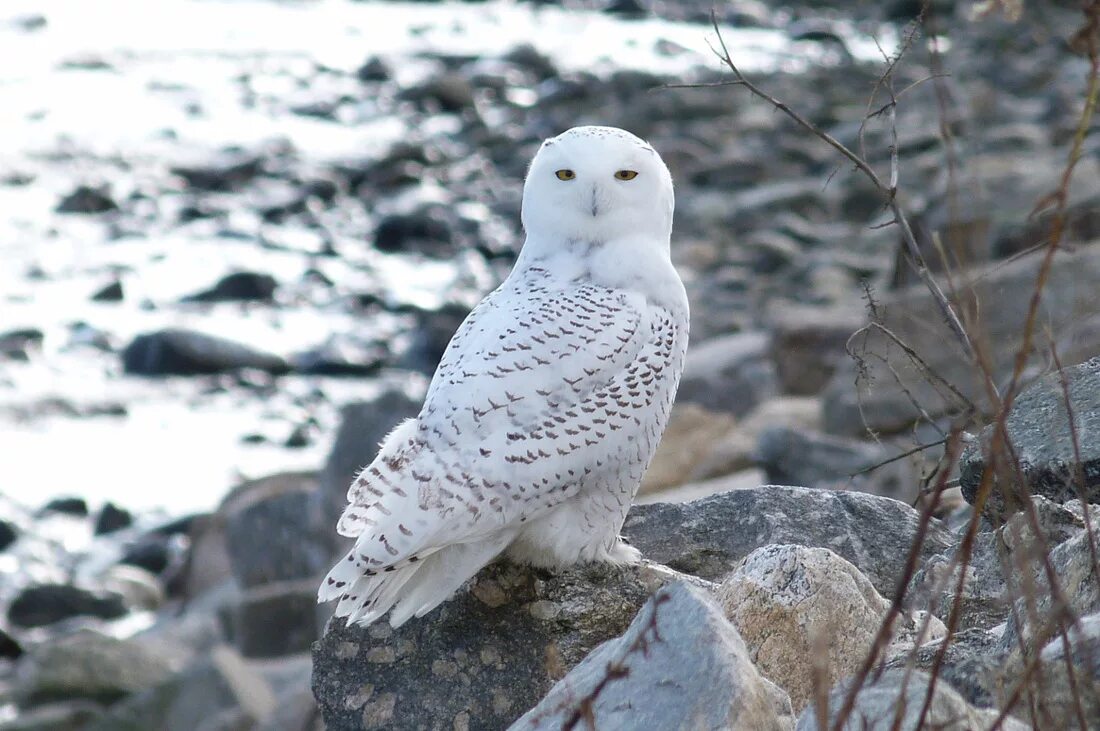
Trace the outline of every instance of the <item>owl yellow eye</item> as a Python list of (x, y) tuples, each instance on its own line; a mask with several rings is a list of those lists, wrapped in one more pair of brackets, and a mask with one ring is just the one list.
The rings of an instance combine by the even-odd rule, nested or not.
[(626, 181), (632, 180), (637, 177), (638, 173), (632, 170), (618, 170), (614, 175), (615, 179)]
[(575, 179), (576, 175), (574, 171), (570, 169), (562, 169), (555, 172), (556, 177), (560, 180), (567, 181)]

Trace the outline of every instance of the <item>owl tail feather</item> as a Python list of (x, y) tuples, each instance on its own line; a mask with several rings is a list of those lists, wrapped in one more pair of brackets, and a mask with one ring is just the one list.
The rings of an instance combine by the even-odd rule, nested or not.
[(513, 531), (479, 540), (447, 546), (432, 553), (419, 561), (405, 564), (395, 570), (370, 576), (361, 576), (345, 589), (335, 612), (336, 617), (346, 617), (348, 624), (356, 623), (367, 626), (392, 609), (389, 622), (396, 629), (414, 616), (421, 617), (449, 598), (469, 579), (507, 547), (514, 537)]

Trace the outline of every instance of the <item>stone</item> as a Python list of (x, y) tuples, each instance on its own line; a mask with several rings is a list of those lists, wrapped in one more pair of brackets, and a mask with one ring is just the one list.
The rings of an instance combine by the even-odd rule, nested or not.
[(17, 659), (23, 655), (24, 651), (19, 642), (0, 627), (0, 658), (10, 660)]
[[(1100, 356), (1083, 364), (1044, 376), (1020, 393), (1014, 403), (1005, 425), (1019, 471), (1009, 466), (997, 473), (983, 512), (987, 515), (1003, 518), (1005, 513), (1019, 508), (1025, 495), (1041, 495), (1059, 503), (1084, 497), (1089, 503), (1100, 503)], [(983, 429), (977, 441), (969, 445), (960, 460), (960, 484), (964, 498), (974, 504), (990, 454), (994, 424)], [(1063, 375), (1073, 415), (1072, 429), (1066, 403), (1066, 392), (1063, 388)], [(1024, 481), (1026, 493), (1018, 482)]]
[(668, 424), (637, 494), (642, 496), (686, 483), (695, 482), (752, 466), (752, 441), (738, 430), (736, 420), (729, 413), (711, 411), (695, 403), (680, 403), (673, 408)]
[(770, 358), (768, 337), (765, 333), (750, 332), (721, 336), (693, 346), (688, 355), (677, 395), (677, 403), (696, 403), (716, 411), (726, 411), (738, 416), (746, 414), (762, 401), (778, 393), (775, 367)]
[(124, 546), (119, 561), (122, 564), (139, 567), (155, 575), (163, 574), (170, 566), (174, 557), (169, 542), (165, 537), (157, 535), (148, 535)]
[(258, 154), (237, 148), (230, 148), (221, 151), (209, 153), (197, 153), (192, 160), (179, 162), (171, 167), (171, 172), (184, 180), (189, 187), (204, 191), (227, 191), (242, 187), (256, 177), (261, 170), (263, 159)]
[(416, 320), (407, 347), (398, 355), (396, 366), (406, 369), (420, 372), (428, 376), (433, 375), (444, 352), (452, 337), (468, 314), (470, 309), (466, 304), (451, 302), (434, 309), (410, 308)]
[[(622, 533), (648, 559), (706, 579), (715, 579), (727, 575), (740, 560), (757, 548), (771, 544), (788, 544), (828, 548), (859, 568), (883, 596), (892, 597), (918, 527), (919, 513), (907, 505), (892, 499), (862, 493), (767, 485), (751, 489), (733, 490), (689, 503), (636, 505), (627, 516)], [(943, 552), (954, 543), (952, 535), (936, 521), (930, 523), (922, 545), (921, 560)]]
[[(1004, 653), (1000, 647), (1000, 637), (997, 631), (973, 627), (968, 629), (960, 629), (952, 635), (938, 670), (938, 677), (958, 692), (971, 704), (977, 707), (991, 707), (996, 705), (1001, 683), (999, 677), (1004, 661)], [(888, 660), (888, 668), (906, 668), (910, 665), (923, 672), (930, 672), (945, 640), (941, 638), (924, 644), (914, 649), (906, 648)]]
[(0, 731), (71, 731), (82, 728), (102, 715), (102, 706), (92, 701), (78, 700), (47, 704), (20, 711), (16, 717), (0, 723)]
[(139, 335), (125, 348), (121, 357), (126, 373), (149, 376), (214, 374), (248, 368), (252, 368), (276, 374), (286, 373), (290, 367), (282, 357), (223, 338), (181, 328), (169, 328)]
[(275, 278), (269, 274), (250, 271), (237, 271), (224, 276), (210, 288), (185, 297), (183, 301), (196, 302), (254, 301), (271, 302), (278, 284)]
[(0, 519), (0, 551), (4, 551), (18, 539), (19, 535), (19, 531), (13, 523), (7, 520)]
[(687, 584), (676, 583), (660, 589), (641, 610), (622, 636), (601, 645), (551, 689), (544, 699), (510, 727), (514, 731), (536, 731), (575, 728), (584, 720), (589, 728), (724, 729), (731, 731), (781, 731), (791, 727), (783, 720), (790, 715), (790, 701), (755, 669), (744, 641), (706, 593)]
[(841, 489), (853, 489), (911, 502), (918, 485), (918, 477), (907, 461), (898, 460), (865, 473), (866, 469), (882, 462), (902, 450), (890, 451), (880, 445), (855, 439), (833, 436), (795, 428), (778, 427), (768, 429), (761, 433), (756, 449), (757, 464), (764, 469), (768, 481), (774, 484), (784, 484)]
[(153, 611), (159, 609), (166, 600), (165, 591), (156, 575), (140, 567), (120, 563), (109, 567), (97, 576), (97, 581), (104, 590), (122, 597), (125, 604), (131, 611)]
[[(796, 714), (813, 700), (815, 673), (824, 671), (827, 678), (840, 679), (856, 672), (866, 657), (890, 605), (855, 566), (826, 548), (810, 548), (793, 545), (770, 545), (755, 550), (744, 559), (718, 589), (717, 598), (726, 617), (733, 623), (746, 643), (751, 660), (761, 673), (787, 691)], [(936, 620), (930, 629), (943, 633), (943, 625)]]
[[(862, 373), (855, 362), (842, 362), (824, 393), (824, 426), (828, 433), (860, 436), (868, 428), (882, 434), (904, 431), (923, 416), (913, 404), (914, 400), (930, 418), (963, 412), (966, 405), (928, 377), (886, 334), (874, 328), (853, 340), (853, 354), (862, 361)], [(1001, 384), (1012, 371), (1042, 251), (1018, 259), (954, 275), (954, 290), (959, 292), (958, 309), (964, 312), (977, 311), (981, 316), (981, 337), (994, 381)], [(1082, 245), (1073, 252), (1063, 251), (1053, 261), (1037, 315), (1043, 331), (1054, 333), (1063, 364), (1071, 367), (1100, 351), (1100, 333), (1089, 321), (1100, 313), (1100, 290), (1090, 285), (1100, 279), (1100, 246)], [(884, 326), (920, 355), (929, 367), (971, 401), (992, 413), (985, 400), (986, 388), (982, 371), (971, 364), (945, 323), (937, 306), (922, 284), (882, 296), (876, 303)], [(1046, 342), (1034, 345), (1041, 351), (1040, 362), (1049, 356)]]
[(634, 505), (644, 505), (656, 503), (684, 503), (696, 501), (717, 494), (739, 489), (753, 489), (766, 483), (763, 472), (756, 469), (747, 469), (717, 478), (684, 484), (637, 496)]
[(231, 568), (238, 582), (246, 588), (270, 582), (321, 576), (329, 569), (332, 526), (324, 517), (321, 503), (316, 492), (317, 482), (313, 473), (285, 473), (239, 486), (224, 502), (221, 512), (225, 519), (226, 539)]
[(229, 647), (217, 646), (208, 655), (155, 687), (113, 705), (100, 720), (81, 731), (146, 731), (151, 728), (160, 731), (192, 731), (199, 729), (248, 729), (263, 723), (275, 709), (276, 699), (266, 681)]
[(295, 372), (307, 375), (365, 377), (375, 375), (381, 369), (388, 355), (388, 350), (384, 344), (373, 341), (364, 341), (352, 335), (334, 335), (328, 337), (323, 343), (316, 347), (295, 355), (291, 358)]
[(308, 651), (314, 641), (320, 637), (324, 622), (317, 600), (318, 579), (311, 578), (298, 581), (280, 581), (251, 588), (243, 593), (231, 612), (231, 636), (236, 649), (246, 658), (270, 658)]
[(39, 645), (19, 662), (14, 690), (21, 703), (26, 705), (58, 700), (79, 698), (108, 703), (157, 685), (178, 670), (172, 655), (157, 651), (150, 645), (132, 640), (121, 640), (89, 630), (80, 631)]
[(108, 501), (101, 509), (96, 518), (94, 529), (95, 535), (102, 535), (114, 532), (130, 526), (133, 522), (133, 515), (128, 511), (119, 507)]
[[(931, 679), (928, 674), (922, 671), (898, 668), (887, 670), (876, 678), (873, 674), (858, 692), (852, 712), (839, 728), (843, 731), (918, 731), (922, 729), (935, 729), (945, 731), (968, 731), (990, 728), (999, 715), (995, 710), (976, 709), (943, 680), (936, 682), (927, 714), (922, 719), (921, 712)], [(850, 686), (847, 680), (833, 689), (828, 698), (828, 728), (833, 728)], [(795, 731), (817, 731), (824, 725), (812, 704), (799, 717)], [(1003, 720), (999, 728), (1008, 731), (1027, 731), (1030, 727), (1010, 717)]]
[(473, 88), (469, 81), (459, 73), (445, 72), (430, 77), (420, 85), (403, 91), (401, 97), (417, 102), (429, 107), (434, 107), (443, 112), (452, 113), (458, 113), (474, 106)]
[(89, 513), (87, 502), (82, 497), (61, 497), (50, 500), (42, 509), (43, 512), (52, 512), (70, 515), (76, 517), (87, 517)]
[(342, 620), (332, 619), (323, 638), (314, 645), (312, 687), (326, 725), (332, 731), (372, 728), (403, 729), (450, 727), (455, 723), (466, 723), (471, 728), (504, 728), (537, 703), (550, 687), (600, 643), (622, 634), (655, 587), (679, 575), (662, 567), (640, 566), (618, 568), (604, 565), (579, 566), (553, 574), (500, 561), (483, 569), (466, 589), (425, 616), (393, 630), (383, 620), (368, 627), (345, 626)]
[(95, 592), (68, 584), (40, 584), (24, 588), (10, 604), (7, 614), (10, 622), (21, 627), (40, 627), (78, 616), (85, 616), (112, 619), (120, 617), (128, 612), (121, 595)]
[(106, 186), (96, 187), (80, 185), (61, 199), (55, 209), (59, 213), (94, 214), (117, 210), (119, 206), (111, 196)]
[(820, 393), (827, 385), (838, 365), (849, 358), (845, 349), (848, 340), (854, 332), (864, 324), (865, 317), (860, 310), (850, 307), (831, 307), (789, 305), (773, 309), (767, 314), (772, 334), (771, 347), (780, 391), (785, 394), (802, 395), (814, 395)]
[(120, 281), (116, 280), (105, 285), (91, 295), (91, 300), (97, 302), (121, 302), (124, 298), (124, 290)]
[[(1081, 727), (1081, 721), (1093, 723), (1100, 718), (1100, 614), (1095, 612), (1081, 618), (1067, 633), (1068, 647), (1062, 637), (1053, 638), (1041, 649), (1039, 658), (1041, 679), (1031, 696), (1035, 701), (1034, 716), (1041, 728), (1069, 728)], [(1022, 667), (1015, 665), (1007, 669), (1005, 675), (1009, 683), (1022, 676)], [(1023, 716), (1028, 712), (1021, 707), (1016, 714)]]
[[(403, 420), (418, 415), (421, 404), (402, 390), (389, 387), (371, 400), (349, 403), (342, 408), (340, 425), (320, 477), (320, 490), (324, 504), (325, 519), (334, 526), (347, 504), (346, 492), (360, 470), (371, 462), (385, 436)], [(338, 545), (334, 541), (333, 550)]]

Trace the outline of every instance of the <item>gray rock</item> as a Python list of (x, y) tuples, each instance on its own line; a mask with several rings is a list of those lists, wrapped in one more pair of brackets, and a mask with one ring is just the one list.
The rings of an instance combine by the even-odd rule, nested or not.
[(224, 729), (249, 729), (266, 720), (274, 710), (277, 701), (266, 681), (229, 648), (222, 646), (216, 648), (205, 658), (153, 688), (115, 704), (102, 719), (86, 727), (83, 731), (146, 731), (151, 728), (160, 731), (186, 731)]
[(775, 367), (770, 358), (768, 336), (762, 333), (739, 333), (717, 337), (695, 346), (689, 351), (677, 396), (678, 402), (694, 402), (713, 410), (728, 411), (738, 416), (748, 413), (755, 405), (778, 393)]
[(253, 368), (277, 374), (286, 373), (290, 368), (282, 357), (243, 345), (234, 341), (189, 330), (174, 328), (142, 334), (136, 337), (125, 349), (122, 355), (123, 365), (127, 373), (150, 376), (214, 374), (246, 368)]
[(14, 523), (8, 520), (0, 519), (0, 551), (4, 551), (13, 543), (18, 539), (19, 532)]
[(240, 187), (252, 180), (261, 170), (263, 160), (261, 156), (255, 153), (238, 149), (227, 149), (219, 152), (197, 155), (192, 160), (179, 162), (171, 168), (172, 173), (182, 178), (190, 188), (207, 191), (225, 191)]
[(332, 527), (324, 518), (320, 502), (316, 495), (316, 481), (312, 475), (298, 475), (299, 480), (287, 475), (289, 479), (268, 481), (238, 493), (224, 508), (227, 545), (233, 574), (244, 588), (269, 582), (313, 577), (324, 573), (329, 564)]
[[(951, 638), (938, 671), (938, 677), (958, 692), (971, 704), (977, 707), (990, 707), (996, 704), (1000, 672), (1003, 668), (1004, 654), (1000, 647), (1000, 638), (996, 631), (976, 628), (958, 630)], [(944, 640), (936, 639), (912, 650), (907, 648), (889, 659), (888, 667), (904, 669), (911, 662), (916, 669), (930, 673)]]
[(917, 477), (904, 459), (893, 462), (868, 473), (860, 474), (865, 469), (882, 462), (895, 454), (883, 446), (859, 440), (816, 433), (807, 430), (785, 427), (768, 428), (760, 435), (757, 447), (757, 464), (765, 470), (768, 481), (774, 484), (783, 484), (842, 489), (855, 489), (911, 502), (917, 487)]
[[(348, 404), (341, 409), (341, 422), (333, 445), (320, 476), (320, 492), (324, 504), (325, 518), (333, 527), (347, 504), (347, 491), (358, 472), (372, 461), (382, 440), (402, 420), (415, 416), (420, 411), (420, 404), (403, 391), (396, 389), (387, 389), (372, 400)], [(333, 549), (337, 547), (334, 538)]]
[(240, 271), (230, 273), (222, 278), (210, 288), (185, 297), (183, 301), (200, 302), (247, 301), (272, 301), (278, 284), (274, 277), (268, 274), (248, 271)]
[[(623, 535), (649, 559), (706, 579), (724, 577), (742, 559), (755, 549), (770, 544), (788, 544), (828, 548), (859, 568), (883, 596), (892, 597), (918, 526), (919, 514), (906, 504), (887, 498), (862, 493), (770, 485), (749, 489), (733, 490), (689, 503), (634, 505), (623, 527)], [(922, 560), (943, 552), (954, 542), (951, 534), (936, 521), (931, 521), (921, 551)]]
[(790, 703), (785, 694), (757, 672), (742, 638), (706, 593), (681, 582), (660, 589), (645, 605), (623, 635), (600, 646), (552, 688), (545, 698), (511, 727), (513, 731), (546, 731), (576, 727), (584, 720), (592, 729), (701, 729), (737, 731), (779, 731), (790, 727), (783, 720), (790, 715)]
[[(1050, 640), (1040, 652), (1040, 680), (1034, 693), (1036, 718), (1042, 728), (1080, 728), (1080, 720), (1085, 719), (1087, 723), (1095, 723), (1100, 717), (1100, 613), (1093, 613), (1083, 617), (1067, 634), (1068, 644), (1060, 637)], [(1009, 681), (1021, 676), (1019, 664), (1011, 667), (1005, 672)], [(1023, 715), (1023, 708), (1016, 714)]]
[(113, 532), (130, 526), (133, 522), (133, 515), (128, 511), (117, 506), (110, 502), (106, 502), (101, 509), (96, 518), (94, 532), (97, 536)]
[(469, 588), (420, 619), (414, 619), (395, 631), (382, 621), (367, 627), (346, 627), (341, 620), (332, 620), (324, 637), (314, 645), (313, 691), (328, 728), (335, 731), (369, 728), (405, 729), (461, 727), (503, 729), (536, 703), (551, 686), (598, 644), (623, 632), (653, 589), (673, 573), (660, 567), (617, 568), (600, 565), (580, 566), (555, 575), (498, 561), (476, 576)]
[[(1007, 434), (1019, 466), (1019, 472), (1010, 468), (995, 476), (993, 488), (985, 504), (984, 513), (998, 517), (1019, 507), (1026, 494), (1043, 496), (1060, 503), (1083, 497), (1090, 503), (1100, 503), (1100, 357), (1063, 371), (1073, 415), (1072, 430), (1061, 376), (1057, 373), (1049, 374), (1027, 388), (1017, 397), (1006, 423)], [(983, 430), (977, 443), (971, 444), (960, 460), (960, 486), (967, 501), (974, 503), (988, 459), (994, 425), (989, 425)], [(1025, 494), (1019, 482), (1021, 477), (1026, 486)]]
[[(961, 412), (965, 407), (939, 384), (931, 383), (926, 373), (884, 334), (874, 329), (855, 341), (855, 355), (863, 357), (864, 372), (857, 378), (856, 364), (843, 362), (825, 391), (824, 424), (828, 433), (858, 435), (870, 428), (882, 433), (902, 432), (922, 416), (912, 403), (914, 399), (932, 418)], [(982, 342), (996, 381), (1001, 382), (1010, 373), (1019, 344), (1038, 265), (1036, 254), (955, 278), (956, 290), (965, 294), (963, 305), (980, 309)], [(1064, 365), (1075, 365), (1100, 351), (1100, 331), (1089, 327), (1089, 320), (1100, 312), (1100, 290), (1091, 284), (1100, 280), (1100, 246), (1082, 246), (1072, 253), (1064, 252), (1055, 258), (1037, 316), (1045, 331), (1054, 332)], [(973, 402), (984, 405), (986, 391), (982, 370), (971, 365), (954, 339), (927, 290), (919, 285), (882, 297), (878, 303), (884, 325), (916, 351), (931, 368)], [(885, 363), (871, 354), (883, 356)]]
[[(961, 695), (941, 679), (935, 685), (928, 712), (922, 719), (921, 714), (930, 681), (928, 674), (916, 670), (909, 673), (903, 668), (887, 670), (879, 676), (870, 678), (859, 691), (851, 714), (840, 728), (844, 731), (916, 731), (933, 728), (942, 731), (967, 731), (989, 728), (998, 715), (996, 711), (978, 709), (969, 704)], [(828, 724), (831, 729), (849, 691), (849, 680), (833, 689), (828, 698)], [(795, 731), (817, 731), (823, 726), (812, 704), (799, 718)], [(1009, 716), (999, 728), (1009, 731), (1025, 731), (1030, 728)]]
[(78, 616), (87, 616), (108, 619), (119, 618), (128, 612), (122, 597), (116, 594), (97, 592), (67, 584), (42, 584), (25, 588), (12, 602), (8, 609), (8, 618), (13, 624), (23, 627), (40, 627)]
[(71, 731), (78, 729), (100, 717), (104, 711), (99, 704), (89, 701), (68, 701), (40, 706), (19, 713), (15, 718), (0, 723), (0, 731)]
[(865, 317), (860, 310), (849, 307), (832, 307), (784, 306), (775, 308), (768, 316), (772, 333), (772, 352), (780, 388), (783, 393), (799, 395), (816, 395), (825, 388), (839, 364), (849, 358), (845, 349), (848, 340), (855, 331), (864, 324)]
[(323, 610), (317, 603), (318, 579), (307, 579), (302, 581), (280, 581), (253, 588), (245, 592), (232, 610), (231, 636), (236, 647), (243, 656), (251, 658), (268, 658), (308, 651), (313, 641), (320, 637), (324, 623)]
[(119, 206), (112, 197), (107, 186), (93, 187), (85, 185), (81, 185), (63, 197), (59, 202), (56, 208), (57, 212), (62, 213), (94, 214), (117, 210)]
[(104, 702), (110, 702), (160, 683), (178, 669), (175, 655), (168, 652), (159, 652), (147, 644), (131, 640), (121, 640), (88, 630), (83, 631), (39, 645), (20, 661), (17, 670), (15, 693), (23, 704), (33, 704), (55, 700), (80, 698)]

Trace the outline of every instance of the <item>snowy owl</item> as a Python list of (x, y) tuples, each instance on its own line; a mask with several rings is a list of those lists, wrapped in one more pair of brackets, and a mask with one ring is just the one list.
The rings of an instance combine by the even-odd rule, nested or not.
[(685, 289), (669, 258), (674, 199), (670, 173), (657, 152), (644, 141), (618, 128), (576, 127), (541, 144), (524, 183), (521, 218), (527, 237), (511, 275), (470, 313), (451, 340), (436, 371), (419, 416), (401, 423), (383, 442), (376, 458), (354, 480), (337, 531), (356, 543), (321, 583), (319, 601), (340, 599), (334, 615), (365, 626), (389, 612), (394, 628), (437, 607), (497, 555), (551, 569), (589, 561), (628, 563), (639, 561), (639, 551), (623, 543), (618, 533), (667, 422), (681, 374), (688, 338), (689, 313)]

